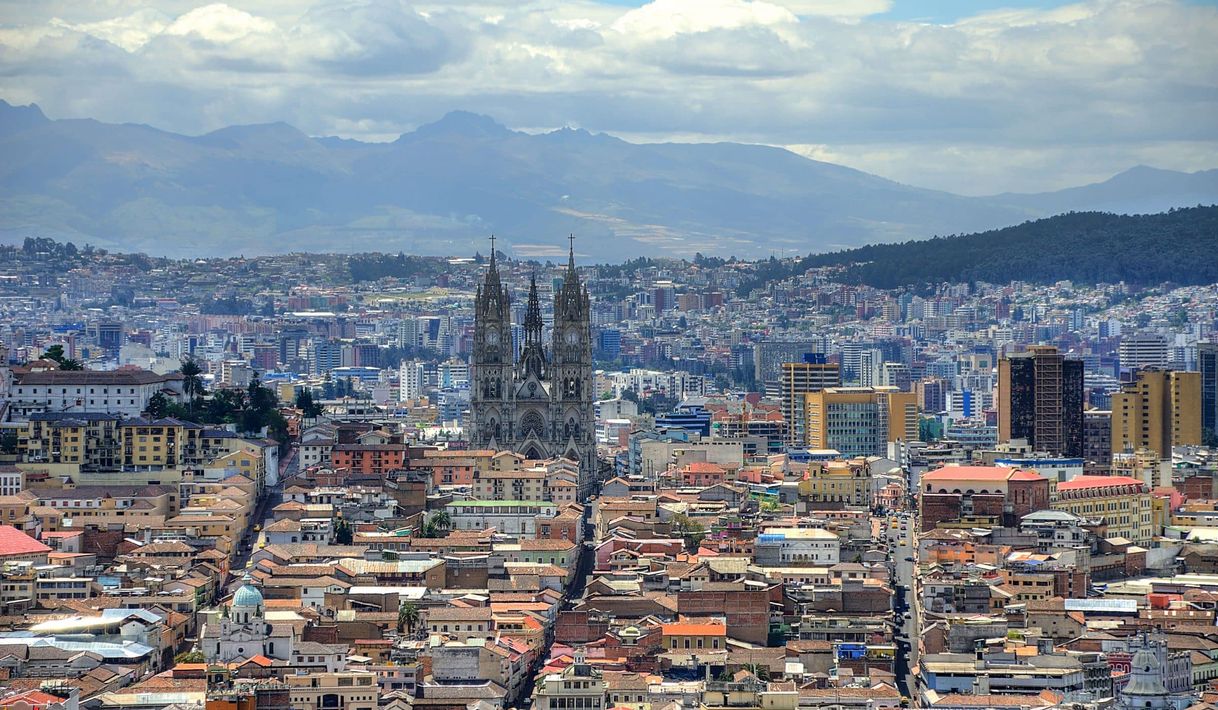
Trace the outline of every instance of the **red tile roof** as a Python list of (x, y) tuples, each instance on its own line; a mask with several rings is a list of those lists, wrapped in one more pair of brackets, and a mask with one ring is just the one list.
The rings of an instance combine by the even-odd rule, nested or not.
[(1014, 480), (1030, 481), (1046, 479), (1035, 472), (1012, 468), (993, 466), (970, 466), (948, 465), (922, 475), (921, 480), (929, 482), (958, 481), (981, 481), (994, 482)]
[(21, 531), (9, 525), (0, 525), (0, 557), (7, 556), (29, 555), (47, 553), (51, 548), (27, 535)]
[(681, 622), (662, 624), (661, 629), (663, 635), (672, 636), (726, 636), (726, 626), (720, 624)]
[(1126, 476), (1105, 476), (1083, 475), (1058, 484), (1057, 491), (1070, 490), (1090, 489), (1109, 486), (1134, 485), (1145, 491), (1145, 482), (1135, 478)]

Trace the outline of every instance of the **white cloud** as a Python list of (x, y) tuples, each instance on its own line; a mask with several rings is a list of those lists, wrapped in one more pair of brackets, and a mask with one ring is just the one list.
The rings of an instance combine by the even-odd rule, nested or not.
[(614, 31), (645, 40), (666, 39), (682, 34), (701, 33), (716, 30), (731, 30), (758, 26), (774, 28), (798, 23), (798, 18), (786, 8), (760, 0), (655, 0), (643, 6), (627, 12), (611, 26)]
[(819, 146), (817, 154), (908, 182), (961, 191), (1051, 188), (1068, 179), (1094, 179), (1139, 162), (1189, 169), (1218, 164), (1218, 9), (1170, 0), (1090, 0), (1057, 8), (986, 12), (948, 24), (892, 21), (881, 15), (889, 0), (657, 0), (633, 9), (582, 0), (427, 2), (332, 0), (311, 4), (280, 0), (170, 0), (149, 11), (140, 0), (110, 0), (105, 3), (48, 0), (5, 5), (0, 35), (0, 98), (38, 102), (48, 114), (151, 123), (170, 130), (199, 133), (229, 124), (285, 120), (310, 133), (384, 139), (459, 107), (489, 113), (508, 125), (534, 127), (571, 125), (634, 137), (725, 140)]
[(216, 3), (191, 10), (178, 18), (163, 30), (165, 34), (173, 36), (195, 36), (208, 41), (218, 43), (230, 43), (254, 34), (268, 34), (276, 32), (278, 28), (274, 22), (231, 7), (222, 3)]

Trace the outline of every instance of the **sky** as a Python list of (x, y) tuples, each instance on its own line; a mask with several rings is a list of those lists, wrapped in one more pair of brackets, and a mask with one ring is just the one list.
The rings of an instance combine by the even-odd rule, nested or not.
[(779, 145), (816, 159), (839, 163), (914, 185), (973, 195), (1051, 190), (1100, 180), (1138, 164), (1188, 171), (1218, 167), (1218, 5), (1210, 0), (1086, 0), (1078, 3), (975, 0), (724, 0), (399, 2), (259, 0), (136, 2), (129, 0), (0, 0), (0, 98), (15, 104), (37, 103), (49, 117), (141, 123), (192, 135), (235, 124), (285, 121), (311, 134), (386, 141), (458, 109), (483, 113), (514, 129), (537, 131), (571, 126), (637, 141), (736, 141)]

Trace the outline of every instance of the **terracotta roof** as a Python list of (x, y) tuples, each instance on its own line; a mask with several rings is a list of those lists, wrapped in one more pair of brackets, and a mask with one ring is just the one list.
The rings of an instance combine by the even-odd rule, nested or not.
[(1089, 489), (1110, 486), (1133, 485), (1145, 490), (1145, 483), (1138, 479), (1126, 476), (1095, 476), (1083, 475), (1061, 483), (1057, 485), (1057, 491)]
[(663, 635), (683, 635), (706, 636), (726, 636), (726, 626), (721, 624), (700, 623), (686, 622), (677, 622), (673, 623), (661, 624), (661, 630)]
[(10, 525), (0, 525), (0, 556), (33, 555), (50, 552), (51, 548)]
[(1034, 472), (1011, 468), (994, 466), (970, 466), (948, 465), (922, 475), (921, 480), (928, 482), (957, 481), (983, 481), (996, 482), (1012, 480), (1047, 480)]

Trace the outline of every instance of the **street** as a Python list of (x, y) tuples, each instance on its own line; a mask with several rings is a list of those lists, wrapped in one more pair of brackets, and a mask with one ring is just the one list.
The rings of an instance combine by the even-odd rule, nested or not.
[(238, 542), (238, 550), (232, 561), (229, 586), (234, 587), (238, 584), (261, 537), (261, 533), (254, 530), (255, 525), (262, 529), (272, 522), (272, 509), (282, 502), (283, 483), (285, 479), (295, 474), (298, 457), (298, 447), (293, 445), (287, 454), (281, 458), (276, 485), (267, 485), (251, 517), (251, 527), (247, 529)]
[[(890, 518), (886, 523), (886, 534), (891, 552), (894, 570), (893, 586), (894, 592), (893, 606), (895, 631), (894, 635), (897, 648), (896, 671), (898, 688), (903, 696), (916, 699), (917, 689), (911, 671), (917, 665), (917, 644), (920, 633), (920, 621), (915, 596), (915, 577), (918, 565), (910, 559), (916, 559), (916, 542), (914, 534), (915, 518), (911, 516), (903, 518)], [(897, 520), (897, 528), (891, 527), (891, 520)]]

